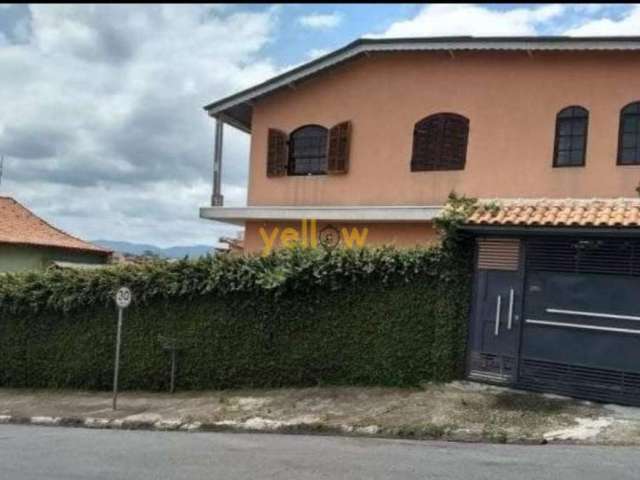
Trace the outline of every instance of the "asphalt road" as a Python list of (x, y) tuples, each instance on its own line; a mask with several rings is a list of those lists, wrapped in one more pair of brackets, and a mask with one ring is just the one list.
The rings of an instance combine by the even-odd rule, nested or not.
[(637, 479), (640, 471), (640, 449), (619, 447), (482, 445), (354, 438), (258, 434), (157, 432), (97, 430), (67, 428), (0, 425), (0, 478), (4, 480), (146, 479), (293, 479), (297, 480), (320, 479), (491, 479), (555, 479), (568, 480)]

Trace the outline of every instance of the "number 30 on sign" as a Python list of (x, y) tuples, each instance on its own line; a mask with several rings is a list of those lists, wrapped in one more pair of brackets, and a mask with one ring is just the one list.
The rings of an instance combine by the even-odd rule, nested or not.
[(116, 303), (119, 308), (126, 308), (130, 305), (132, 297), (130, 289), (126, 287), (122, 287), (117, 291), (115, 299)]

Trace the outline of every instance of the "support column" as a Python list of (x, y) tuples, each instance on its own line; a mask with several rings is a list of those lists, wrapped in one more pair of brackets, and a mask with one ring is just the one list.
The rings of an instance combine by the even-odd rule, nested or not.
[(219, 118), (215, 118), (215, 142), (214, 151), (213, 174), (213, 189), (211, 201), (211, 206), (223, 206), (223, 196), (221, 193), (222, 158), (223, 140), (223, 121)]

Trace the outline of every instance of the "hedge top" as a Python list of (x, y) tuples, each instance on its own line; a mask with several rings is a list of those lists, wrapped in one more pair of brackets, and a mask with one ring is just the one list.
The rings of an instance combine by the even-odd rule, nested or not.
[(459, 234), (459, 227), (477, 207), (477, 199), (457, 195), (452, 191), (442, 214), (433, 222), (442, 234), (442, 245), (438, 247), (423, 247), (403, 250), (387, 246), (375, 248), (304, 248), (299, 246), (278, 250), (267, 256), (232, 256), (224, 255), (208, 256), (195, 261), (185, 260), (173, 263), (159, 261), (141, 265), (116, 266), (107, 269), (83, 271), (71, 270), (52, 270), (34, 273), (0, 274), (0, 321), (3, 313), (54, 311), (70, 312), (78, 308), (103, 307), (113, 304), (114, 295), (121, 286), (126, 285), (133, 291), (134, 305), (143, 305), (155, 300), (180, 297), (185, 298), (206, 295), (223, 295), (237, 292), (259, 295), (269, 294), (276, 296), (288, 291), (307, 291), (321, 287), (334, 290), (361, 282), (409, 282), (429, 276), (445, 282), (467, 282), (467, 278), (459, 273), (465, 271), (470, 252)]
[(452, 256), (451, 252), (436, 247), (400, 250), (389, 247), (354, 249), (309, 249), (296, 247), (289, 249), (281, 249), (268, 256), (209, 256), (193, 261), (186, 259), (175, 263), (153, 262), (145, 265), (121, 266), (93, 271), (53, 270), (36, 273), (0, 274), (0, 313), (31, 312), (49, 310), (69, 312), (77, 308), (108, 305), (113, 302), (114, 294), (120, 286), (125, 285), (132, 289), (135, 304), (141, 305), (157, 299), (173, 297), (189, 297), (212, 294), (222, 295), (236, 292), (281, 294), (289, 290), (303, 291), (320, 286), (335, 290), (344, 285), (376, 280), (385, 283), (391, 280), (409, 282), (418, 276), (424, 275), (446, 277), (447, 272), (442, 272), (443, 256)]

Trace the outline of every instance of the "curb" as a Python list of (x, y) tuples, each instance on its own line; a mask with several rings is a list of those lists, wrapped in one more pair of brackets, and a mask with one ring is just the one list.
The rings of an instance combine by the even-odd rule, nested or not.
[[(473, 433), (463, 430), (454, 430), (448, 431), (435, 428), (409, 429), (400, 428), (382, 429), (375, 425), (363, 426), (340, 425), (336, 426), (319, 423), (296, 423), (292, 424), (280, 422), (267, 423), (259, 428), (243, 423), (224, 421), (209, 423), (183, 421), (179, 419), (164, 419), (153, 421), (134, 419), (112, 419), (96, 417), (84, 417), (35, 416), (29, 417), (6, 415), (0, 415), (0, 424), (28, 425), (54, 427), (68, 427), (94, 429), (121, 430), (171, 431), (188, 433), (197, 432), (256, 433), (272, 433), (377, 438), (387, 439), (434, 440), (461, 443), (475, 443), (541, 445), (549, 443), (546, 439), (534, 437), (510, 437), (506, 435), (482, 432)], [(568, 442), (550, 442), (566, 444)]]
[(160, 420), (155, 422), (140, 420), (114, 419), (91, 417), (79, 417), (71, 416), (67, 417), (37, 416), (28, 417), (7, 415), (0, 415), (0, 424), (34, 425), (37, 426), (53, 426), (104, 429), (132, 430), (185, 431), (200, 431), (203, 424), (199, 422), (183, 422), (180, 420)]

